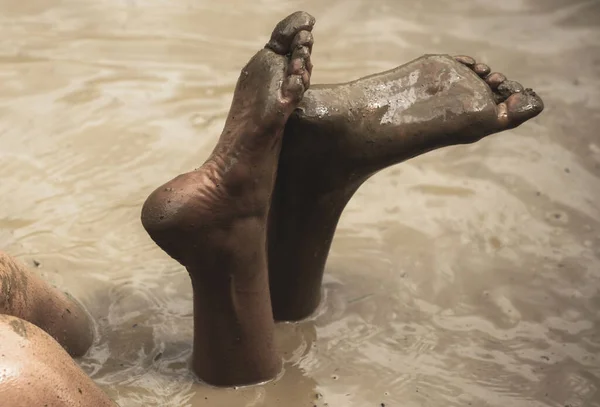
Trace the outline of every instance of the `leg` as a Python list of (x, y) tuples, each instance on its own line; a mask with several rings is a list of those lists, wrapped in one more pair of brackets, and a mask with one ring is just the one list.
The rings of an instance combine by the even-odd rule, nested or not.
[(70, 298), (30, 272), (23, 266), (6, 254), (0, 252), (0, 313), (14, 316), (30, 322), (45, 331), (51, 336), (73, 356), (81, 356), (86, 353), (93, 341), (93, 334), (88, 316), (79, 304)]
[(178, 176), (152, 193), (145, 203), (142, 212), (142, 223), (151, 237), (160, 247), (186, 267), (190, 275), (194, 292), (194, 344), (193, 367), (200, 378), (214, 385), (241, 385), (269, 380), (276, 376), (282, 365), (274, 344), (274, 324), (270, 300), (266, 252), (266, 225), (275, 178), (284, 127), (289, 116), (297, 106), (309, 84), (311, 66), (310, 57), (314, 17), (299, 11), (277, 25), (266, 48), (255, 55), (242, 71), (223, 133), (211, 156), (198, 170)]
[(117, 407), (114, 403), (107, 397), (75, 363), (53, 338), (37, 327), (21, 319), (6, 315), (0, 315), (0, 402), (2, 406), (19, 407), (45, 406), (50, 407), (77, 407), (81, 406), (98, 407)]
[(339, 218), (346, 204), (362, 183), (375, 173), (389, 166), (441, 147), (474, 142), (488, 135), (513, 128), (538, 115), (543, 109), (543, 102), (533, 91), (505, 78), (501, 73), (491, 73), (486, 65), (478, 64), (470, 57), (431, 56), (423, 57), (393, 70), (341, 85), (315, 87), (307, 92), (298, 110), (291, 117), (286, 127), (269, 225), (269, 254), (270, 282), (274, 315), (277, 320), (298, 320), (309, 316), (319, 304), (323, 270)]

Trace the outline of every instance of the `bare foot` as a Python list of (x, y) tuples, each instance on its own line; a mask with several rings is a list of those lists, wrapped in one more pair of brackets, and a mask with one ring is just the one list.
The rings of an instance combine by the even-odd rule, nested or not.
[(34, 406), (61, 407), (117, 407), (91, 380), (53, 338), (36, 326), (24, 320), (9, 315), (0, 315), (0, 405), (8, 407), (30, 407)]
[(298, 105), (309, 85), (311, 69), (310, 55), (313, 41), (311, 31), (315, 21), (308, 13), (296, 12), (277, 25), (267, 46), (256, 54), (241, 72), (225, 128), (211, 156), (198, 170), (181, 175), (160, 187), (149, 196), (142, 209), (142, 223), (153, 240), (164, 250), (187, 268), (193, 284), (195, 330), (193, 368), (200, 378), (214, 385), (239, 385), (261, 382), (275, 377), (281, 368), (281, 362), (273, 342), (274, 323), (270, 304), (266, 250), (266, 226), (275, 179), (284, 127), (290, 115)]
[(21, 264), (6, 254), (0, 251), (0, 314), (11, 315), (27, 321), (39, 327), (55, 339), (70, 355), (75, 357), (84, 355), (93, 342), (93, 333), (88, 315), (78, 303), (29, 271)]
[(290, 118), (286, 127), (269, 225), (269, 254), (270, 282), (274, 315), (277, 320), (298, 320), (309, 316), (318, 306), (324, 267), (339, 218), (346, 204), (363, 182), (379, 170), (440, 147), (474, 142), (486, 136), (513, 128), (538, 115), (543, 109), (543, 102), (531, 89), (527, 89), (497, 73), (490, 74), (490, 68), (469, 57), (452, 57), (440, 55), (428, 55), (392, 70), (345, 84), (329, 86), (316, 86), (307, 92), (298, 110)]

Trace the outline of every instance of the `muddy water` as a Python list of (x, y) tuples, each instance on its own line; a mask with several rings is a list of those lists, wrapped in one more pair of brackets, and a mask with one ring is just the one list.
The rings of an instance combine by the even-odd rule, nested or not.
[[(83, 301), (97, 320), (99, 339), (81, 365), (121, 406), (299, 407), (436, 406), (600, 406), (600, 30), (600, 2), (561, 0), (450, 1), (368, 0), (307, 1), (179, 0), (0, 0), (0, 247), (30, 263), (40, 262), (39, 272)], [(548, 110), (533, 123), (475, 144), (434, 152), (378, 174), (362, 188), (344, 213), (327, 268), (325, 303), (313, 320), (278, 327), (278, 339), (287, 362), (283, 376), (277, 382), (247, 389), (215, 390), (196, 382), (188, 372), (192, 334), (191, 288), (186, 273), (149, 241), (138, 220), (141, 202), (158, 184), (203, 162), (224, 123), (237, 73), (282, 16), (301, 7), (317, 16), (314, 82), (339, 82), (393, 67), (425, 53), (469, 53), (542, 93)]]

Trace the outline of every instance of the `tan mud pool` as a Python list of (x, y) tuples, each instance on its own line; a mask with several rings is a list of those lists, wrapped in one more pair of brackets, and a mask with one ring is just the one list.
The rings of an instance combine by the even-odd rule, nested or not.
[[(0, 0), (0, 250), (16, 258), (35, 274), (78, 300), (93, 319), (94, 343), (76, 363), (119, 407), (444, 407), (449, 406), (600, 407), (600, 23), (600, 2), (593, 0), (418, 1), (392, 0), (273, 1), (139, 0)], [(2, 393), (17, 374), (5, 341), (0, 344), (0, 407), (22, 407)], [(16, 308), (18, 285), (0, 275), (0, 307)], [(272, 27), (295, 10), (306, 10), (317, 18), (315, 27), (305, 16)], [(240, 383), (277, 376), (261, 385), (216, 387), (203, 383)], [(18, 341), (27, 340), (27, 328), (10, 322)], [(85, 405), (52, 400), (49, 406)], [(235, 267), (258, 271), (240, 274)], [(239, 347), (258, 351), (235, 353)]]

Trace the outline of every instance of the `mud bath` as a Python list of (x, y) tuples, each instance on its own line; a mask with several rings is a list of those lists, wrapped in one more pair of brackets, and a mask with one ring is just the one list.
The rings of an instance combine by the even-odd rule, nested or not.
[[(32, 266), (40, 261), (39, 273), (83, 302), (98, 321), (99, 340), (80, 364), (120, 406), (374, 406), (600, 406), (600, 233), (600, 143), (598, 139), (600, 96), (600, 8), (597, 2), (560, 1), (458, 2), (361, 1), (305, 2), (245, 2), (151, 1), (142, 3), (109, 1), (95, 2), (0, 2), (0, 127), (0, 247)], [(379, 173), (359, 190), (343, 214), (327, 265), (323, 306), (311, 320), (277, 326), (276, 337), (287, 362), (280, 380), (264, 386), (227, 390), (211, 389), (195, 381), (188, 368), (192, 347), (192, 294), (188, 274), (155, 246), (139, 225), (139, 208), (158, 180), (193, 169), (210, 152), (222, 128), (240, 68), (266, 39), (265, 28), (295, 9), (307, 9), (319, 20), (312, 83), (341, 82), (389, 69), (427, 53), (468, 54), (543, 94), (547, 111), (529, 124), (473, 144), (436, 151)]]

